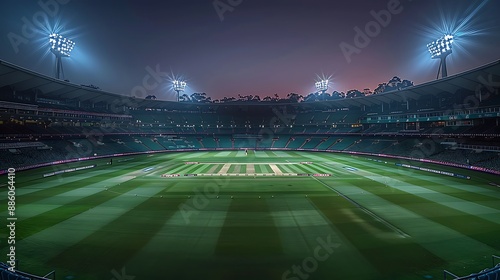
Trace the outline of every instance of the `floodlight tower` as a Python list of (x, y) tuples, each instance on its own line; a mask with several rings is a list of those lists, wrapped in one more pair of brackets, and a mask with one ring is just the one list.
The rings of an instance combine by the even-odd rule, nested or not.
[(55, 78), (60, 79), (61, 72), (64, 77), (64, 74), (62, 63), (62, 57), (69, 57), (72, 50), (73, 50), (75, 43), (71, 40), (70, 40), (58, 34), (54, 33), (49, 35), (50, 51), (54, 54), (56, 58), (55, 69)]
[(439, 72), (442, 71), (442, 78), (448, 77), (447, 76), (446, 57), (452, 53), (453, 35), (444, 35), (444, 36), (435, 41), (428, 44), (427, 45), (429, 51), (432, 59), (440, 59), (440, 65), (438, 70), (437, 79), (439, 78)]
[(179, 99), (180, 93), (184, 91), (187, 85), (188, 84), (184, 81), (174, 80), (173, 82), (172, 80), (173, 86), (173, 90), (177, 92), (177, 102), (179, 102)]
[(315, 86), (318, 92), (321, 92), (323, 94), (328, 90), (329, 82), (329, 80), (325, 80), (327, 79), (323, 80), (322, 80), (315, 83)]

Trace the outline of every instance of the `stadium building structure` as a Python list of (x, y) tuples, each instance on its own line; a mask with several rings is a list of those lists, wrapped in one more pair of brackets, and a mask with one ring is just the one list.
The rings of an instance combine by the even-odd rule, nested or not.
[(97, 157), (109, 157), (134, 153), (149, 153), (185, 150), (263, 149), (303, 150), (360, 153), (434, 161), (444, 164), (498, 173), (500, 169), (500, 147), (497, 140), (500, 135), (500, 98), (499, 94), (500, 61), (443, 79), (399, 90), (368, 96), (327, 101), (294, 103), (278, 102), (249, 103), (245, 102), (201, 103), (163, 101), (128, 97), (51, 78), (6, 62), (0, 61), (0, 145), (1, 169), (5, 172), (8, 167), (31, 168), (68, 160), (78, 160)]

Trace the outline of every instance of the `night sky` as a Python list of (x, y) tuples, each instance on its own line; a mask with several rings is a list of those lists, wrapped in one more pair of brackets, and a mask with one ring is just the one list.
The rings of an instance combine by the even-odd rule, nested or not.
[[(437, 0), (352, 0), (344, 1), (322, 0), (188, 0), (163, 1), (40, 0), (48, 5), (44, 8), (36, 1), (3, 0), (0, 5), (1, 25), (0, 59), (50, 76), (54, 75), (54, 57), (48, 50), (48, 34), (55, 30), (75, 41), (76, 45), (71, 57), (63, 60), (65, 77), (76, 84), (93, 84), (104, 90), (126, 95), (152, 94), (163, 100), (174, 100), (175, 93), (171, 90), (168, 76), (157, 80), (149, 73), (158, 67), (160, 74), (184, 78), (189, 83), (186, 93), (205, 92), (214, 99), (230, 96), (257, 94), (262, 97), (277, 94), (283, 97), (292, 92), (306, 95), (314, 90), (314, 82), (320, 77), (331, 77), (330, 91), (372, 88), (396, 75), (419, 84), (435, 79), (439, 62), (431, 59), (425, 44), (442, 36), (444, 32), (453, 32), (456, 39), (453, 52), (448, 58), (448, 75), (465, 71), (499, 59), (500, 33), (500, 1)], [(351, 55), (343, 53), (341, 46), (350, 46)], [(357, 27), (364, 33), (355, 41)], [(365, 35), (370, 41), (360, 40)]]

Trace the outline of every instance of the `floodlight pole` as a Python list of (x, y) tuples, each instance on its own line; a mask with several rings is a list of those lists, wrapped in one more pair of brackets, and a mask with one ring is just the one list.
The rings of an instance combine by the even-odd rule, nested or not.
[(60, 74), (62, 73), (64, 78), (64, 72), (62, 62), (62, 57), (55, 54), (56, 59), (55, 64), (55, 77), (56, 79), (60, 79)]
[(50, 51), (54, 54), (55, 58), (55, 79), (61, 79), (61, 72), (64, 79), (64, 74), (62, 62), (62, 57), (69, 57), (72, 50), (74, 46), (74, 42), (58, 34), (53, 33), (49, 35)]
[(444, 55), (446, 56), (441, 57), (442, 78), (446, 78), (447, 77), (447, 73), (446, 58), (449, 55)]
[(440, 58), (440, 64), (438, 68), (438, 71), (436, 79), (440, 79), (439, 78), (440, 73), (442, 73), (442, 78), (446, 78), (447, 77), (447, 73), (446, 60), (447, 55)]
[(181, 101), (180, 100), (180, 92), (183, 92), (180, 90), (175, 90), (177, 93), (177, 102)]
[(435, 41), (431, 42), (432, 43), (427, 44), (428, 49), (431, 55), (432, 59), (440, 59), (440, 64), (438, 69), (437, 80), (441, 71), (441, 78), (446, 78), (447, 74), (446, 57), (452, 53), (453, 35), (444, 35), (444, 36)]

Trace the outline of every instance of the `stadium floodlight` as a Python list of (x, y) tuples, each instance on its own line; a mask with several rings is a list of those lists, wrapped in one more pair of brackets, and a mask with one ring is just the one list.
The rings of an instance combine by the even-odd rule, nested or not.
[(437, 78), (439, 78), (439, 72), (442, 71), (442, 78), (448, 77), (447, 76), (446, 57), (452, 53), (453, 35), (444, 35), (444, 36), (435, 41), (428, 44), (427, 45), (429, 51), (432, 59), (440, 59), (440, 65), (438, 71)]
[(328, 89), (329, 84), (329, 80), (328, 80), (324, 79), (326, 80), (322, 80), (315, 83), (315, 86), (318, 92), (325, 93)]
[(173, 89), (177, 92), (177, 101), (179, 102), (180, 93), (184, 91), (187, 85), (188, 84), (184, 81), (174, 80), (172, 82)]
[(49, 39), (50, 51), (54, 54), (56, 58), (55, 71), (55, 78), (60, 79), (61, 72), (64, 75), (62, 64), (62, 57), (69, 57), (74, 47), (75, 43), (71, 40), (70, 40), (58, 34), (54, 33), (49, 35)]

